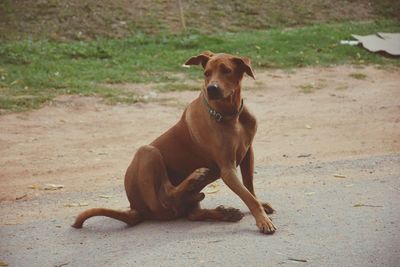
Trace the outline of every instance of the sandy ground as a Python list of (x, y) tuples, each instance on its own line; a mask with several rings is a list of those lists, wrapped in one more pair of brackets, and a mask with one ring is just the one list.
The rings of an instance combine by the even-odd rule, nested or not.
[[(313, 266), (398, 266), (400, 262), (400, 130), (400, 69), (341, 66), (333, 68), (308, 68), (288, 72), (277, 70), (257, 73), (257, 81), (244, 81), (244, 102), (258, 118), (259, 128), (254, 142), (256, 162), (255, 187), (259, 197), (272, 203), (278, 212), (271, 217), (279, 229), (272, 237), (258, 234), (253, 217), (248, 213), (239, 223), (189, 222), (184, 219), (170, 222), (146, 222), (132, 228), (107, 218), (95, 218), (89, 221), (81, 231), (69, 227), (77, 213), (91, 207), (105, 207), (125, 209), (128, 205), (123, 188), (123, 175), (135, 151), (138, 147), (151, 141), (178, 120), (185, 105), (197, 96), (198, 92), (180, 92), (157, 94), (133, 85), (123, 85), (151, 97), (150, 103), (109, 106), (97, 98), (62, 96), (40, 110), (0, 116), (0, 260), (12, 266), (205, 266), (271, 266), (295, 264)], [(235, 195), (221, 183), (209, 190), (204, 203), (205, 208), (222, 204), (248, 210)], [(46, 184), (64, 185), (60, 190), (44, 190)]]

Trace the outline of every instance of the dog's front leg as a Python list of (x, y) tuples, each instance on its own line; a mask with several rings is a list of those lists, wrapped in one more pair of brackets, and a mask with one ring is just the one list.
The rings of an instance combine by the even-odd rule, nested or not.
[(235, 193), (241, 198), (250, 210), (255, 218), (257, 226), (262, 233), (271, 234), (275, 232), (276, 228), (272, 222), (268, 217), (262, 205), (254, 196), (240, 181), (237, 176), (237, 172), (235, 167), (230, 166), (228, 167), (221, 168), (221, 177), (225, 184)]
[(251, 145), (247, 151), (245, 156), (240, 164), (240, 168), (242, 176), (242, 180), (245, 187), (255, 196), (255, 193), (253, 184), (254, 164), (254, 154), (252, 146)]
[[(240, 168), (242, 176), (242, 180), (244, 185), (250, 192), (255, 197), (256, 197), (253, 184), (254, 168), (254, 154), (252, 146), (250, 146), (245, 156), (240, 164)], [(266, 202), (261, 202), (262, 205), (264, 209), (267, 214), (271, 214), (275, 211), (274, 210), (270, 204)]]

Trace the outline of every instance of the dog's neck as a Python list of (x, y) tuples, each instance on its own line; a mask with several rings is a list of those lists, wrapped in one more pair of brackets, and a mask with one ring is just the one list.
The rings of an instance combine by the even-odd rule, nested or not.
[(243, 100), (241, 97), (241, 91), (239, 86), (229, 97), (224, 99), (214, 100), (208, 100), (203, 91), (201, 92), (200, 97), (206, 108), (211, 118), (218, 122), (227, 121), (231, 121), (236, 120), (239, 116), (243, 108)]

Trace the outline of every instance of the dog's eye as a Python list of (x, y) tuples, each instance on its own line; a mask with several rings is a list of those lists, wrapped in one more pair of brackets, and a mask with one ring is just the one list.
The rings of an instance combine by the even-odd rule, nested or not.
[(229, 68), (225, 66), (221, 66), (221, 72), (224, 74), (228, 74), (232, 73), (232, 70)]
[(210, 77), (211, 75), (211, 71), (205, 71), (204, 74), (205, 77)]

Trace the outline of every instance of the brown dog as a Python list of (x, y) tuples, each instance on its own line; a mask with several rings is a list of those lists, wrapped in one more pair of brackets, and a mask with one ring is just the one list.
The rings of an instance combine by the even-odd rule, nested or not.
[[(253, 72), (248, 58), (224, 54), (217, 54), (207, 51), (199, 55), (191, 58), (184, 64), (189, 65), (202, 65), (204, 69), (205, 82), (200, 95), (185, 110), (179, 122), (149, 145), (139, 148), (126, 172), (125, 179), (125, 188), (130, 205), (130, 210), (124, 211), (96, 208), (82, 212), (77, 218), (73, 227), (81, 228), (85, 220), (94, 216), (106, 216), (120, 220), (130, 225), (134, 225), (146, 219), (169, 220), (184, 216), (191, 220), (238, 221), (244, 216), (239, 210), (220, 206), (215, 209), (201, 209), (199, 203), (205, 196), (201, 191), (206, 185), (221, 177), (225, 184), (244, 201), (255, 218), (256, 224), (262, 233), (270, 234), (275, 232), (276, 228), (267, 215), (275, 210), (267, 203), (263, 203), (256, 199), (253, 184), (254, 160), (252, 145), (253, 138), (256, 132), (256, 120), (244, 105), (241, 96), (241, 81), (245, 73), (254, 78)], [(243, 184), (239, 180), (236, 166), (240, 166)]]

